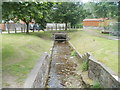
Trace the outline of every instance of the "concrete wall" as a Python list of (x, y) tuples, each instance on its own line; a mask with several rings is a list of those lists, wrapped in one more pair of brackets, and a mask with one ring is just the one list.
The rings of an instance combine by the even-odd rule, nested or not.
[(90, 78), (95, 81), (97, 81), (105, 88), (120, 88), (120, 79), (115, 72), (114, 72), (109, 68), (103, 64), (97, 61), (92, 55), (93, 54), (87, 53), (86, 53), (83, 55), (80, 54), (70, 42), (69, 41), (70, 46), (76, 51), (77, 55), (80, 59), (81, 61), (82, 59), (82, 62), (86, 60), (88, 60), (89, 64), (88, 62), (89, 65), (88, 72), (89, 79)]
[(46, 83), (48, 78), (49, 69), (50, 63), (50, 57), (48, 53), (44, 53), (40, 60), (38, 61), (36, 65), (31, 72), (26, 80), (24, 87), (25, 88), (45, 88)]
[(91, 54), (88, 60), (89, 60), (89, 65), (88, 74), (89, 78), (90, 78), (96, 81), (99, 81), (104, 88), (120, 88), (120, 81), (118, 80), (120, 80), (116, 73), (114, 72), (103, 64), (94, 59), (94, 58)]
[(116, 73), (102, 63), (95, 59), (92, 55), (93, 54), (88, 53), (84, 53), (86, 54), (82, 55), (82, 57), (81, 57), (83, 61), (88, 60), (88, 67), (89, 65), (88, 70), (88, 74), (89, 78), (95, 81), (97, 81), (103, 86), (101, 87), (108, 88), (120, 88), (120, 81), (118, 80), (120, 80)]

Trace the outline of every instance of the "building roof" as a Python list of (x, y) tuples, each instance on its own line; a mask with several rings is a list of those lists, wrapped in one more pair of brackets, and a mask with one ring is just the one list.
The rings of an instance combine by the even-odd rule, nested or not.
[(95, 19), (96, 18), (92, 19), (85, 19), (82, 21), (103, 21), (107, 19), (105, 18), (101, 18)]

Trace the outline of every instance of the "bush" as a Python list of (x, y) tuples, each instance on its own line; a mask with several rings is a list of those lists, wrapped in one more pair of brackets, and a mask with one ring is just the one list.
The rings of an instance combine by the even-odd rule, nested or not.
[(88, 60), (87, 60), (83, 62), (82, 67), (82, 71), (87, 71), (88, 69)]
[(101, 86), (99, 82), (95, 82), (91, 88), (101, 88)]

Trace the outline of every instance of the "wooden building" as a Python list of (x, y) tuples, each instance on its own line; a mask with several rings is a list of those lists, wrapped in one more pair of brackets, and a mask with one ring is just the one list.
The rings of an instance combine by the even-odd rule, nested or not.
[(108, 26), (109, 22), (108, 23), (108, 18), (101, 18), (97, 19), (84, 19), (83, 22), (83, 28), (87, 28), (96, 29), (104, 28), (102, 27)]

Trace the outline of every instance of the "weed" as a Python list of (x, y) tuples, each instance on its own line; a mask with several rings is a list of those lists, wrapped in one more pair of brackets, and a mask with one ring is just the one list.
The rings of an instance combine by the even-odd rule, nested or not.
[(99, 82), (95, 82), (92, 86), (91, 88), (101, 88), (101, 86)]
[(87, 60), (83, 62), (82, 67), (82, 71), (87, 71), (88, 69), (88, 61)]
[(76, 56), (77, 54), (77, 52), (76, 51), (72, 51), (71, 54), (71, 56)]

